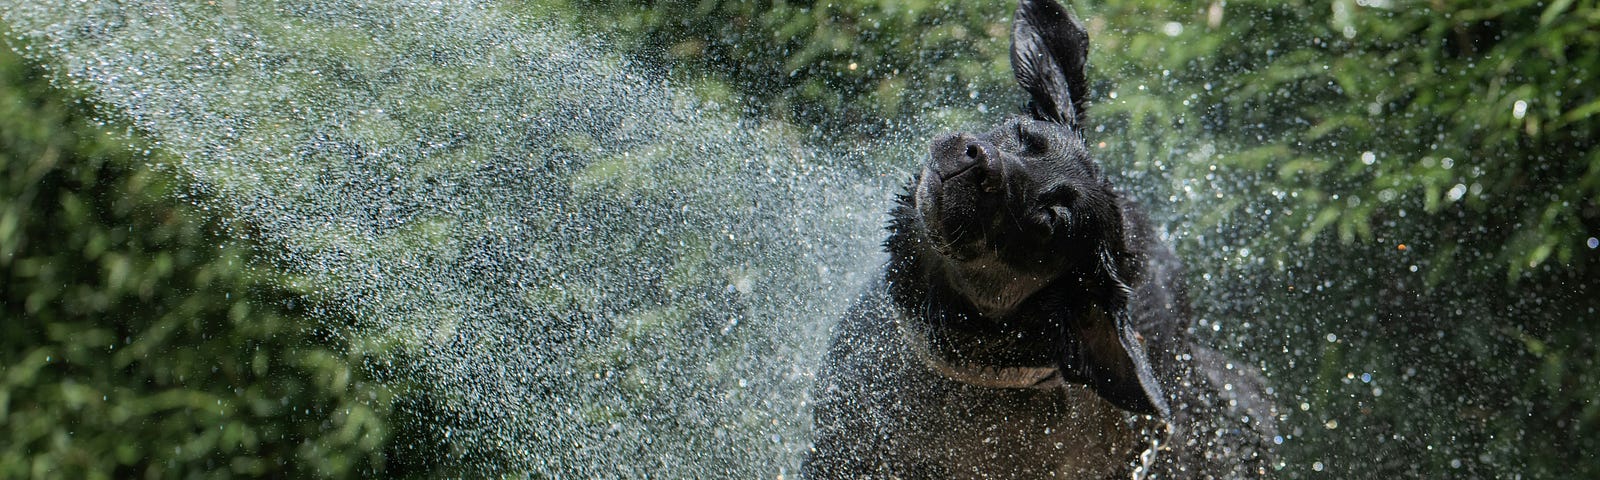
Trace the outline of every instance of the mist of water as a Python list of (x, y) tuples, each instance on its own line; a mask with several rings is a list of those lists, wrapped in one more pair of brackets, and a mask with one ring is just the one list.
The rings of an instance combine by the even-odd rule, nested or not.
[[(782, 128), (737, 119), (630, 64), (628, 60), (555, 24), (522, 18), (477, 2), (320, 2), (315, 6), (268, 2), (48, 2), (5, 0), (4, 19), (26, 54), (63, 70), (61, 81), (79, 88), (154, 141), (160, 164), (193, 181), (203, 207), (241, 220), (238, 232), (274, 247), (268, 254), (314, 294), (354, 317), (353, 339), (395, 347), (410, 361), (404, 372), (441, 397), (440, 418), (428, 419), (459, 455), (488, 469), (560, 477), (769, 477), (792, 472), (808, 442), (806, 391), (830, 326), (877, 264), (883, 214), (898, 178), (863, 177), (843, 160), (808, 147)], [(901, 155), (920, 148), (910, 143), (876, 154)]]

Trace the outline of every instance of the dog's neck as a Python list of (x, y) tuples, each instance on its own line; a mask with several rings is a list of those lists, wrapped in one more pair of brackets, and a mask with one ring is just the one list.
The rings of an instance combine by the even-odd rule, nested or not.
[(929, 272), (945, 282), (948, 287), (970, 303), (981, 317), (992, 320), (998, 320), (1012, 314), (1018, 306), (1049, 283), (1053, 278), (1017, 271), (995, 256), (987, 255), (983, 257), (958, 262), (940, 261), (942, 272)]

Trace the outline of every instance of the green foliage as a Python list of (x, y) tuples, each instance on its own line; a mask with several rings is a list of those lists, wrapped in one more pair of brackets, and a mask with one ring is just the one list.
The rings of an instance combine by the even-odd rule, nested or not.
[[(1007, 57), (1011, 7), (1001, 2), (898, 1), (880, 0), (817, 3), (804, 1), (669, 1), (648, 3), (603, 0), (581, 3), (581, 12), (570, 17), (581, 24), (615, 29), (617, 41), (637, 52), (690, 68), (674, 72), (695, 82), (731, 85), (732, 89), (709, 87), (753, 108), (753, 113), (771, 113), (792, 119), (796, 124), (821, 126), (830, 131), (876, 132), (890, 122), (931, 110), (969, 105), (976, 98), (1006, 98), (998, 109), (1010, 108), (1013, 100), (995, 90), (1011, 77)], [(616, 19), (615, 23), (587, 21), (594, 18)], [(543, 8), (555, 2), (532, 2)]]
[(1216, 140), (1225, 154), (1207, 161), (1225, 169), (1260, 173), (1256, 180), (1273, 190), (1297, 193), (1275, 220), (1276, 236), (1308, 243), (1327, 230), (1344, 242), (1421, 243), (1437, 264), (1470, 267), (1502, 267), (1513, 278), (1550, 260), (1580, 266), (1600, 213), (1600, 153), (1593, 149), (1600, 131), (1600, 98), (1588, 84), (1600, 77), (1600, 7), (1580, 2), (1299, 2), (1247, 2), (1179, 10), (1158, 1), (1109, 6), (1105, 14), (1121, 18), (1145, 18), (1185, 26), (1175, 36), (1152, 31), (1133, 36), (1131, 44), (1166, 42), (1154, 55), (1119, 55), (1112, 68), (1147, 78), (1162, 77), (1159, 88), (1138, 93), (1160, 110), (1154, 117), (1187, 120), (1176, 126), (1188, 135)]
[(277, 285), (272, 272), (254, 268), (248, 244), (226, 240), (213, 216), (179, 200), (172, 174), (150, 170), (125, 136), (111, 133), (7, 49), (0, 49), (0, 221), (0, 412), (0, 478), (353, 477), (384, 473), (394, 389), (375, 383), (361, 366), (363, 354), (328, 341), (303, 309), (315, 308)]
[(1108, 2), (1094, 11), (1130, 25), (1121, 40), (1130, 51), (1108, 51), (1099, 65), (1121, 77), (1118, 100), (1101, 104), (1128, 138), (1163, 138), (1124, 162), (1136, 169), (1172, 176), (1177, 208), (1204, 213), (1173, 223), (1190, 237), (1179, 245), (1206, 276), (1194, 284), (1205, 314), (1236, 330), (1217, 334), (1268, 367), (1288, 407), (1293, 429), (1284, 449), (1287, 472), (1345, 477), (1385, 474), (1494, 476), (1515, 472), (1542, 479), (1600, 470), (1584, 453), (1600, 445), (1600, 426), (1588, 382), (1600, 355), (1589, 346), (1599, 265), (1586, 240), (1600, 235), (1600, 200), (1594, 150), (1600, 120), (1585, 112), (1597, 97), (1585, 84), (1600, 81), (1600, 12), (1592, 3), (1480, 2), (1229, 2), (1178, 9), (1164, 2)]

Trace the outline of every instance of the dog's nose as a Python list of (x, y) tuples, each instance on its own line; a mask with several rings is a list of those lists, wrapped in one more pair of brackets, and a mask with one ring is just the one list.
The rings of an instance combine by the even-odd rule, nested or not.
[(971, 171), (978, 174), (987, 174), (987, 167), (995, 158), (995, 146), (966, 134), (952, 134), (937, 139), (932, 143), (931, 153), (935, 169), (944, 181)]

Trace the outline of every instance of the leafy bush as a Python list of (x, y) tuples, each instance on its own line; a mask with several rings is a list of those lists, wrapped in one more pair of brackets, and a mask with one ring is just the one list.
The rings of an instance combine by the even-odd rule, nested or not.
[(0, 182), (0, 337), (0, 478), (156, 478), (263, 476), (358, 477), (384, 472), (395, 390), (374, 382), (361, 366), (363, 355), (327, 339), (305, 311), (321, 308), (278, 286), (272, 271), (255, 268), (248, 244), (223, 237), (213, 214), (183, 202), (173, 174), (149, 169), (128, 139), (95, 122), (71, 96), (50, 86), (8, 49), (0, 49), (0, 156), (5, 174)]
[[(800, 125), (819, 126), (830, 132), (867, 136), (879, 133), (896, 121), (932, 110), (973, 108), (978, 101), (1008, 98), (995, 110), (1012, 109), (1011, 97), (1001, 93), (1011, 75), (1007, 59), (1011, 6), (1003, 2), (896, 1), (872, 0), (838, 2), (736, 1), (707, 2), (676, 0), (646, 4), (608, 0), (578, 3), (582, 10), (567, 17), (583, 26), (611, 28), (609, 37), (636, 53), (686, 67), (673, 70), (682, 79), (702, 85), (705, 95), (749, 106), (750, 113), (783, 116)], [(556, 2), (531, 2), (539, 11), (563, 10)], [(615, 23), (588, 21), (594, 18), (618, 19)]]

